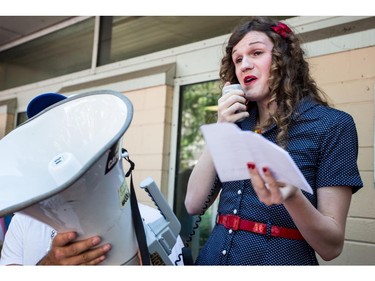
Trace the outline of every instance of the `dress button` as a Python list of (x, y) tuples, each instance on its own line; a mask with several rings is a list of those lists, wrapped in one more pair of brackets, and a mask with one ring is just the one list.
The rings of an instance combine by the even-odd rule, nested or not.
[(229, 229), (228, 233), (229, 231), (229, 234), (232, 234), (233, 230), (231, 229)]
[(223, 250), (222, 253), (224, 255), (226, 255), (227, 251), (225, 250)]
[(238, 195), (242, 194), (242, 191), (240, 190), (238, 190), (237, 194), (238, 192)]
[(233, 212), (233, 214), (237, 214), (237, 209), (234, 209)]

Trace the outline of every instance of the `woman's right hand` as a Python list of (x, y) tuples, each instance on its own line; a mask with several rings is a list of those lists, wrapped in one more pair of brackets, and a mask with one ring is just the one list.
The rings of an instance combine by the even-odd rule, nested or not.
[[(245, 93), (242, 90), (236, 89), (228, 91), (230, 92), (224, 94), (219, 98), (218, 103), (218, 123), (223, 122), (229, 122), (233, 123), (241, 120), (249, 116), (249, 114), (247, 111), (247, 101), (245, 97)], [(230, 85), (228, 81), (223, 87)]]

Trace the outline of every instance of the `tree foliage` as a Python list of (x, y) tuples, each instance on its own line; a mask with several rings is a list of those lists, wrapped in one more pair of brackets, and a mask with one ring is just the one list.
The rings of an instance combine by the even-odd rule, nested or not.
[(182, 103), (180, 141), (180, 170), (191, 168), (195, 164), (197, 157), (200, 153), (204, 145), (204, 140), (200, 130), (200, 125), (216, 122), (216, 117), (217, 113), (215, 109), (217, 105), (217, 101), (220, 96), (221, 90), (220, 90), (218, 81), (212, 81), (203, 83), (189, 85), (184, 87), (182, 91), (183, 95), (181, 99)]

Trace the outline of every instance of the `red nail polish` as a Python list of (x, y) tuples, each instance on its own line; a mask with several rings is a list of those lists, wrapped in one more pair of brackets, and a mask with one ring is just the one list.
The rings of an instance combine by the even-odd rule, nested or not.
[(252, 170), (255, 168), (255, 164), (251, 163), (247, 163), (247, 167)]
[(263, 171), (265, 174), (268, 170), (266, 167), (263, 167)]

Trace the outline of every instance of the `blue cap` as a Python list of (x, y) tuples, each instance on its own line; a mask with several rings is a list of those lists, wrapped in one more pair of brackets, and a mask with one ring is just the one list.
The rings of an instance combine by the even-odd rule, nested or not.
[(30, 118), (36, 115), (48, 107), (67, 98), (66, 96), (56, 93), (46, 93), (38, 96), (37, 96), (30, 101), (27, 108), (27, 117)]

